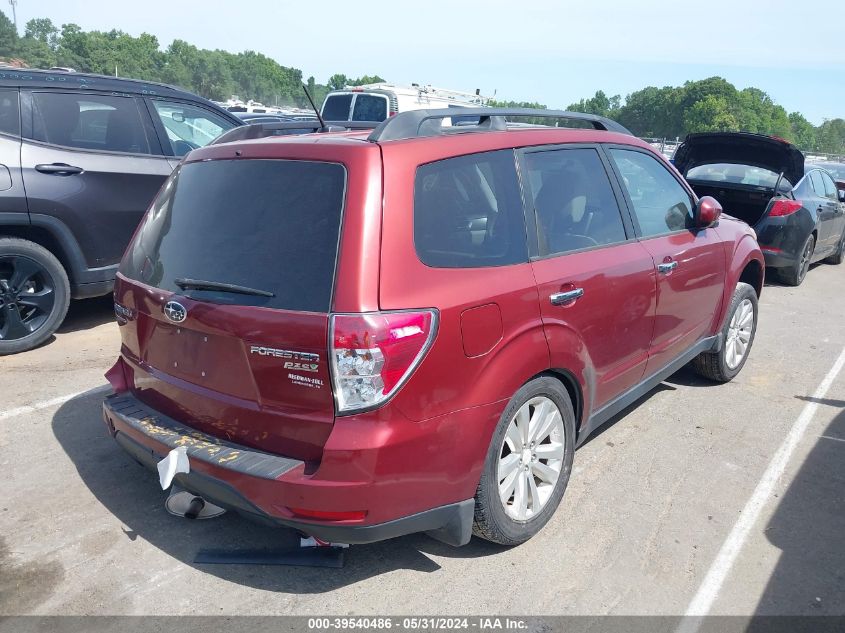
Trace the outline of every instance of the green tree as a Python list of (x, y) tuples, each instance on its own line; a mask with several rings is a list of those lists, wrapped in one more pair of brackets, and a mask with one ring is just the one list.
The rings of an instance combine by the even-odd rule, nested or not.
[(594, 97), (587, 99), (583, 99), (578, 102), (568, 106), (567, 110), (577, 112), (600, 115), (606, 117), (612, 117), (619, 113), (621, 97), (617, 95), (609, 98), (603, 91), (600, 90), (595, 93)]
[(38, 18), (29, 20), (25, 26), (24, 38), (31, 38), (42, 42), (54, 51), (58, 48), (59, 34), (59, 30), (49, 18)]
[(333, 74), (329, 79), (327, 83), (328, 87), (332, 90), (338, 90), (343, 88), (348, 84), (348, 80), (345, 74)]
[(710, 94), (697, 101), (684, 112), (684, 127), (689, 132), (739, 131), (740, 125), (736, 118), (731, 111), (730, 105), (726, 97)]
[(377, 75), (369, 76), (370, 75), (365, 75), (356, 79), (349, 79), (346, 85), (354, 86), (358, 86), (367, 84), (384, 83), (387, 81), (381, 77)]
[(816, 149), (816, 129), (804, 116), (797, 112), (792, 112), (788, 117), (792, 131), (792, 140), (799, 148), (805, 151)]
[(36, 68), (49, 68), (58, 65), (55, 51), (50, 48), (50, 46), (41, 40), (29, 37), (19, 39), (15, 55), (17, 57), (25, 60), (28, 66)]
[(9, 57), (13, 57), (17, 53), (19, 36), (14, 25), (4, 13), (0, 12), (0, 56)]
[(822, 124), (816, 131), (817, 146), (816, 149), (821, 152), (836, 154), (845, 154), (845, 120), (839, 118), (826, 120)]
[(682, 118), (679, 114), (678, 105), (682, 88), (668, 87), (659, 88), (651, 86), (628, 95), (624, 104), (614, 116), (618, 121), (634, 133), (644, 137), (665, 138), (673, 138), (682, 134)]

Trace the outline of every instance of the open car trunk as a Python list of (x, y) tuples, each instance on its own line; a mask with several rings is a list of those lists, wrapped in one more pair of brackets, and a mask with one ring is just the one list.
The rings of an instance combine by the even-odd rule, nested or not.
[(775, 197), (774, 189), (764, 190), (737, 185), (689, 180), (690, 184), (695, 192), (699, 197), (710, 196), (719, 201), (725, 213), (742, 220), (752, 226), (758, 223), (766, 214), (771, 201), (776, 197), (780, 197), (784, 195), (783, 190)]
[(698, 196), (712, 196), (720, 202), (725, 212), (744, 221), (753, 226), (765, 215), (773, 198), (789, 195), (793, 187), (804, 176), (804, 155), (786, 140), (757, 134), (725, 132), (689, 134), (675, 153), (674, 163), (679, 172), (686, 178)]

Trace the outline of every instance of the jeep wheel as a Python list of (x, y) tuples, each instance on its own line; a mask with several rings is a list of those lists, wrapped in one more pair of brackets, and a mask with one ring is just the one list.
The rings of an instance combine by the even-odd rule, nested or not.
[(49, 338), (61, 324), (67, 312), (70, 296), (69, 284), (66, 272), (58, 260), (48, 251), (40, 245), (19, 238), (0, 238), (0, 356), (29, 350), (39, 345)]
[(532, 380), (519, 389), (503, 413), (493, 436), (475, 498), (474, 534), (500, 545), (515, 545), (527, 541), (544, 526), (558, 507), (567, 485), (573, 460), (575, 439), (575, 419), (569, 395), (559, 381), (549, 376)]
[(703, 353), (694, 359), (693, 366), (697, 373), (716, 382), (728, 382), (740, 372), (747, 359), (755, 337), (758, 312), (758, 300), (754, 288), (748, 284), (739, 282), (735, 290), (722, 331), (722, 346), (719, 352)]

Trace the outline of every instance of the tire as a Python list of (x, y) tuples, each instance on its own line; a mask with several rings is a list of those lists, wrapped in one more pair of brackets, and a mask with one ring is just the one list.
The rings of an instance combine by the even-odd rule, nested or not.
[[(758, 317), (758, 300), (756, 292), (750, 284), (739, 282), (735, 290), (721, 331), (723, 342), (720, 351), (703, 353), (694, 359), (692, 365), (697, 373), (716, 382), (728, 382), (738, 375), (745, 363), (751, 350), (756, 332)], [(732, 350), (737, 351), (746, 337), (747, 341), (739, 359), (732, 355)], [(749, 306), (751, 310), (750, 321), (742, 314)], [(742, 325), (746, 323), (751, 329), (747, 329)]]
[(0, 356), (23, 352), (38, 346), (49, 338), (61, 324), (67, 313), (70, 297), (69, 281), (65, 270), (56, 257), (40, 245), (23, 239), (13, 238), (0, 238)]
[(804, 281), (811, 262), (815, 246), (815, 238), (811, 233), (802, 247), (801, 253), (795, 263), (791, 266), (787, 268), (778, 269), (778, 274), (781, 280), (786, 284), (792, 286), (799, 286)]
[(845, 229), (843, 229), (843, 233), (840, 238), (838, 246), (836, 251), (831, 255), (824, 260), (827, 264), (837, 265), (841, 264), (845, 258)]
[[(515, 393), (502, 415), (493, 435), (475, 497), (474, 534), (491, 542), (507, 546), (523, 543), (533, 536), (546, 524), (557, 508), (563, 496), (571, 472), (575, 442), (575, 417), (570, 397), (561, 383), (553, 377), (539, 377), (528, 382)], [(504, 503), (500, 497), (499, 472), (500, 464), (514, 474), (512, 491)], [(530, 437), (535, 442), (524, 449), (518, 420), (525, 420), (526, 416), (516, 416), (522, 410), (527, 411), (530, 432), (539, 432), (540, 436)], [(545, 420), (550, 431), (544, 435), (541, 428), (530, 424), (531, 420)], [(509, 475), (501, 480), (508, 486)], [(511, 449), (514, 439), (521, 443)], [(541, 409), (548, 410), (547, 416), (543, 416)], [(517, 503), (520, 498), (525, 500), (524, 504)], [(555, 478), (554, 483), (546, 481)]]

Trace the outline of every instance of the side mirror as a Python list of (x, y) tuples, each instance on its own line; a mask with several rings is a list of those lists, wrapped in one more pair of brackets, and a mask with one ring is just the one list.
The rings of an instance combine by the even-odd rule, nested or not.
[(845, 189), (838, 189), (838, 195), (839, 201), (845, 203)]
[(695, 213), (696, 226), (699, 228), (706, 228), (711, 226), (719, 220), (723, 210), (721, 205), (715, 198), (708, 196), (704, 196), (699, 201)]

